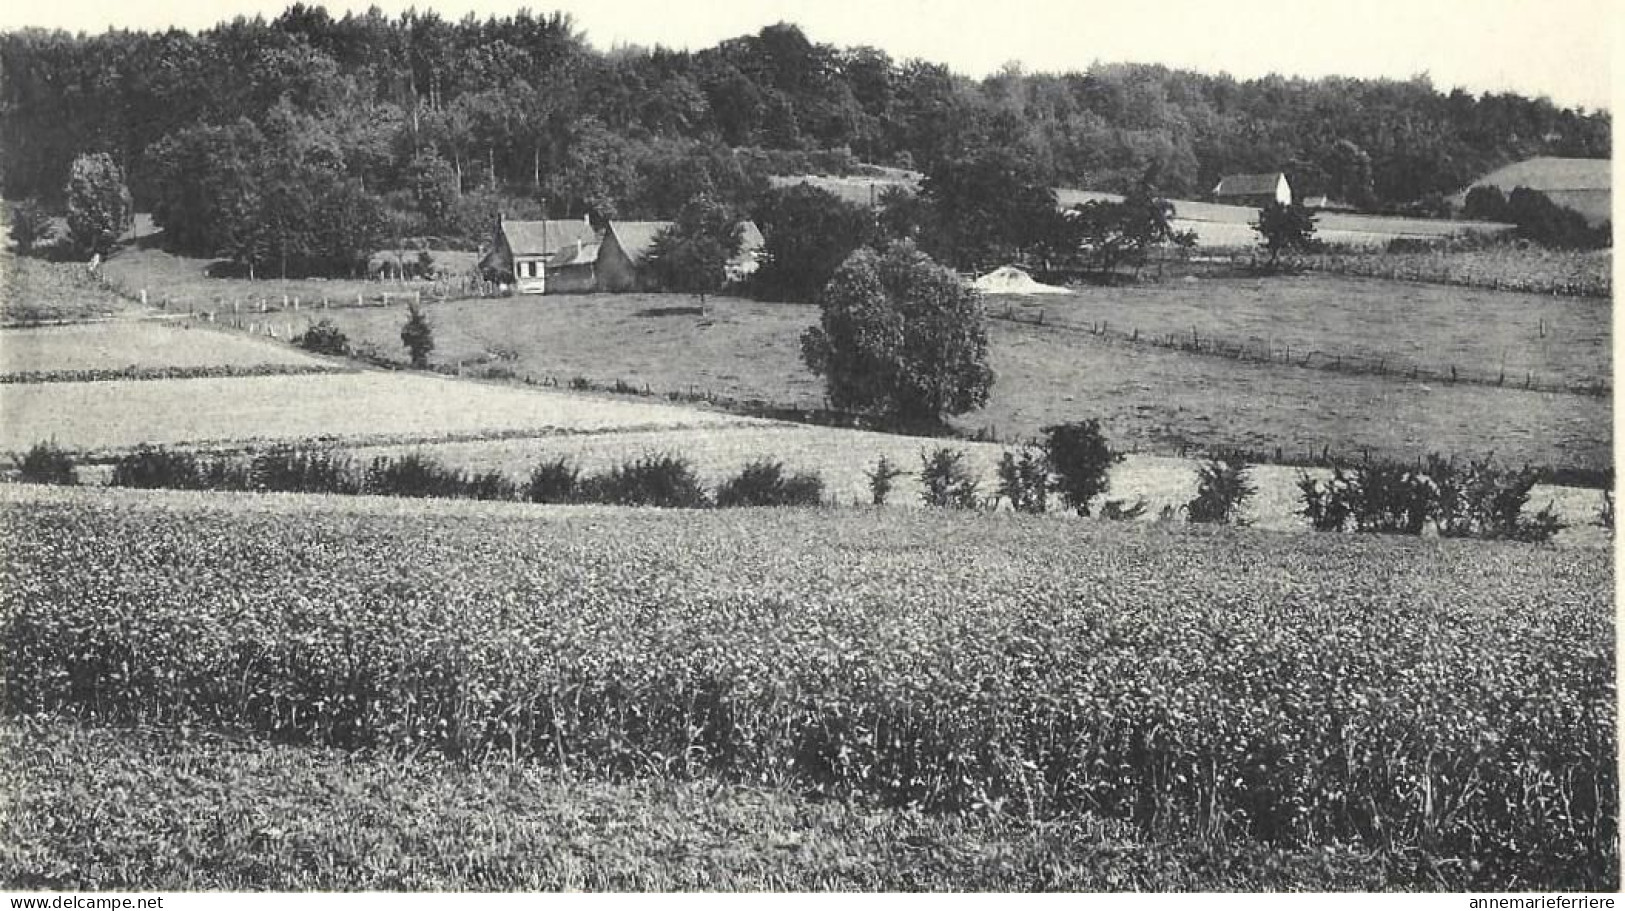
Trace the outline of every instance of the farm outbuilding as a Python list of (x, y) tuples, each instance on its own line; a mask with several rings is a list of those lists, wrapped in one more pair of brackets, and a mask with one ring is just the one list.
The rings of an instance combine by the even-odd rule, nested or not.
[(1221, 179), (1212, 192), (1213, 201), (1217, 203), (1250, 207), (1261, 207), (1271, 202), (1290, 204), (1293, 198), (1291, 188), (1284, 173), (1280, 172), (1229, 175)]
[(553, 260), (566, 250), (576, 250), (598, 241), (597, 233), (588, 220), (511, 221), (499, 216), (493, 235), (491, 248), (479, 262), (481, 273), (505, 284), (511, 284), (518, 293), (540, 294), (548, 291), (548, 273)]
[[(598, 290), (614, 292), (646, 290), (656, 290), (654, 280), (644, 269), (655, 239), (673, 223), (665, 221), (610, 221), (599, 245), (595, 264)], [(727, 264), (728, 280), (738, 281), (755, 271), (765, 240), (758, 226), (749, 220), (740, 223), (741, 243), (739, 252)]]
[(1464, 208), (1467, 193), (1478, 186), (1494, 186), (1509, 196), (1515, 188), (1524, 187), (1541, 192), (1556, 204), (1579, 213), (1594, 227), (1611, 219), (1611, 161), (1607, 159), (1585, 159), (1550, 157), (1537, 157), (1506, 166), (1490, 172), (1450, 199), (1456, 209)]

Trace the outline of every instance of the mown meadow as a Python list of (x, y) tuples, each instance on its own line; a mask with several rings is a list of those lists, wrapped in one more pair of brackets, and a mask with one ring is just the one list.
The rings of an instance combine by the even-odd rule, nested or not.
[(1354, 849), (1381, 866), (1383, 887), (1613, 890), (1619, 882), (1611, 560), (1605, 552), (1477, 542), (1312, 536), (863, 509), (705, 513), (330, 498), (12, 488), (1, 512), (6, 714), (102, 725), (218, 730), (302, 745), (447, 758), (462, 764), (531, 763), (598, 780), (715, 780), (880, 810), (1021, 821), (1111, 820), (1151, 843), (1190, 841), (1291, 852)]

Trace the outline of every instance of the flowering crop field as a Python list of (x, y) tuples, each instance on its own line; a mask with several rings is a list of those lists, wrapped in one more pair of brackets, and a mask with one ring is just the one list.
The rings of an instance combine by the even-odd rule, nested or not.
[(8, 715), (73, 716), (92, 723), (210, 726), (329, 746), (438, 751), (476, 761), (517, 757), (590, 775), (722, 779), (928, 811), (1005, 812), (1040, 820), (1087, 813), (1132, 824), (1152, 839), (1177, 835), (1300, 846), (1356, 845), (1388, 859), (1392, 884), (1511, 889), (1617, 889), (1619, 879), (1612, 568), (1607, 552), (1456, 541), (1381, 540), (901, 511), (677, 512), (326, 498), (10, 488), (0, 509), (6, 584), (0, 591)]

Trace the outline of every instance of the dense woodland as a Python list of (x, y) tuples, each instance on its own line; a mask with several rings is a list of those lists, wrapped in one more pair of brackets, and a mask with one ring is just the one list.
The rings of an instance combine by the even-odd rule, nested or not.
[[(850, 170), (858, 161), (920, 169), (930, 176), (993, 156), (1050, 185), (1127, 191), (1150, 174), (1161, 194), (1201, 196), (1226, 172), (1285, 169), (1300, 193), (1325, 193), (1372, 209), (1427, 208), (1495, 166), (1534, 155), (1608, 157), (1610, 116), (1508, 94), (1439, 93), (1424, 76), (1407, 81), (1267, 78), (1247, 81), (1145, 65), (1098, 65), (1065, 74), (1031, 74), (1012, 68), (977, 82), (929, 61), (893, 59), (879, 49), (815, 44), (795, 25), (781, 24), (697, 52), (591, 47), (567, 16), (529, 14), (451, 22), (431, 12), (331, 16), (321, 8), (294, 5), (273, 21), (239, 18), (198, 34), (113, 31), (95, 36), (28, 30), (0, 35), (0, 165), (5, 195), (60, 205), (75, 156), (104, 151), (123, 173), (137, 209), (154, 211), (181, 249), (248, 260), (276, 259), (276, 223), (337, 220), (320, 231), (365, 235), (327, 245), (341, 259), (371, 236), (475, 236), (498, 207), (517, 215), (669, 218), (700, 191), (743, 209), (759, 196), (769, 173)], [(261, 229), (242, 229), (250, 212)]]

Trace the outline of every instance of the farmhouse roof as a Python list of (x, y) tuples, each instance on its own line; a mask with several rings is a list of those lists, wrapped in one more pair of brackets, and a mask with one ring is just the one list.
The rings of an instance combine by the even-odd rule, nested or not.
[(584, 241), (561, 248), (556, 251), (548, 261), (550, 268), (561, 268), (566, 266), (588, 264), (592, 263), (596, 260), (600, 244), (596, 242), (589, 242)]
[(584, 220), (511, 221), (503, 220), (500, 227), (509, 248), (514, 256), (545, 256), (561, 250), (567, 246), (573, 248), (578, 240), (584, 242), (596, 242), (596, 231)]
[(1213, 193), (1219, 196), (1273, 194), (1284, 175), (1281, 171), (1268, 173), (1228, 175), (1222, 178)]
[[(626, 255), (635, 264), (639, 264), (647, 257), (656, 237), (674, 223), (667, 221), (646, 221), (640, 222), (616, 221), (610, 223), (608, 230), (614, 233)], [(747, 220), (740, 223), (741, 233), (741, 242), (739, 254), (743, 256), (759, 250), (765, 245), (765, 239), (758, 226), (752, 221)]]
[(1538, 157), (1508, 165), (1493, 171), (1474, 182), (1473, 186), (1494, 185), (1507, 193), (1519, 186), (1541, 191), (1600, 190), (1611, 188), (1611, 161), (1607, 159), (1590, 159), (1547, 157)]

